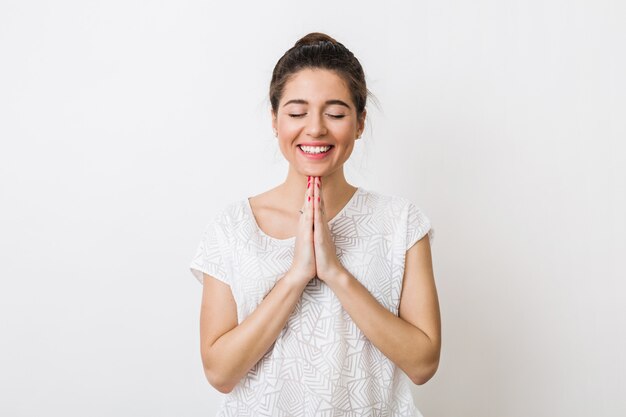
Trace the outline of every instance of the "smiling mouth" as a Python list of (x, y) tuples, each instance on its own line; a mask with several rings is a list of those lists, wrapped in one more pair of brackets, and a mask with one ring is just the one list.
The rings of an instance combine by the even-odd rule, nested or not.
[(326, 153), (327, 152), (333, 147), (332, 145), (322, 146), (310, 146), (298, 145), (298, 146), (304, 153), (313, 155)]

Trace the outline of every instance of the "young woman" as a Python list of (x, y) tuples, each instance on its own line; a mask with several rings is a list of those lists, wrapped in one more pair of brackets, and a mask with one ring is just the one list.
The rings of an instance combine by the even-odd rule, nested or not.
[(202, 363), (209, 383), (226, 395), (218, 416), (420, 416), (410, 393), (410, 382), (421, 385), (430, 379), (438, 368), (441, 340), (439, 308), (430, 255), (431, 224), (423, 212), (407, 199), (366, 190), (346, 182), (343, 167), (365, 127), (367, 89), (361, 64), (347, 48), (327, 35), (312, 32), (298, 41), (276, 64), (270, 86), (272, 124), (280, 149), (290, 166), (284, 183), (261, 194), (226, 205), (206, 227), (190, 268), (203, 285), (200, 325)]

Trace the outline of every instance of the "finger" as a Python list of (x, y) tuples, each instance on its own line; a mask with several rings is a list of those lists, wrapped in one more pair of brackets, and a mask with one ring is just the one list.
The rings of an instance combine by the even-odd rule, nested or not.
[(317, 189), (317, 193), (318, 193), (316, 201), (317, 201), (318, 210), (320, 214), (320, 220), (325, 220), (326, 216), (325, 215), (325, 208), (323, 195), (322, 188), (322, 178), (318, 177)]
[(322, 225), (323, 215), (320, 208), (321, 198), (320, 178), (315, 176), (314, 183), (314, 188), (313, 186), (314, 192), (313, 198), (314, 208), (314, 223)]
[(309, 176), (307, 183), (307, 188), (305, 192), (305, 198), (302, 217), (304, 222), (311, 224), (313, 220), (313, 178)]
[(302, 205), (300, 210), (300, 222), (302, 222), (304, 218), (304, 213), (306, 213), (307, 209), (307, 203), (309, 196), (309, 185), (307, 182), (307, 187), (304, 191), (304, 197)]
[(320, 211), (323, 219), (325, 220), (326, 219), (325, 212), (325, 201), (323, 197), (322, 186), (322, 179), (323, 178), (319, 177), (319, 198), (320, 196), (319, 203)]

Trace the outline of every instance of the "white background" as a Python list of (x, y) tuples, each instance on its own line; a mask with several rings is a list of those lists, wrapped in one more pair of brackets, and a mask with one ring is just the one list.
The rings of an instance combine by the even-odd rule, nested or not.
[(450, 0), (408, 2), (318, 1), (213, 2), (205, 1), (0, 1), (0, 416), (210, 416), (216, 412), (220, 396), (204, 379), (199, 354), (198, 319), (201, 287), (187, 269), (207, 221), (223, 204), (265, 191), (283, 180), (287, 170), (270, 129), (268, 87), (274, 63), (297, 39), (311, 31), (325, 31), (351, 49), (364, 65), (368, 83), (380, 105), (370, 102), (368, 126), (346, 170), (349, 181), (364, 188), (409, 197), (429, 215), (436, 230), (433, 255), (443, 319), (443, 346), (440, 370), (426, 385), (414, 387), (416, 402), (426, 417), (626, 416), (626, 325), (624, 321), (626, 206), (626, 59), (626, 7), (624, 1)]

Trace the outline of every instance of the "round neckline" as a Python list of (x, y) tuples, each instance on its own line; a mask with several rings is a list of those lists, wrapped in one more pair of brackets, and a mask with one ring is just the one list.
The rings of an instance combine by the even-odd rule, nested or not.
[[(260, 228), (258, 224), (250, 203), (250, 198), (252, 197), (248, 197), (244, 199), (245, 201), (245, 205), (250, 216), (251, 221), (256, 231), (261, 235), (272, 241), (282, 244), (288, 244), (292, 242), (296, 239), (296, 236), (288, 237), (290, 238), (281, 239), (271, 236), (267, 234)], [(357, 186), (355, 191), (348, 201), (339, 211), (333, 218), (328, 221), (329, 225), (333, 223), (340, 217), (349, 206), (351, 206), (356, 197), (362, 190), (362, 188)]]

